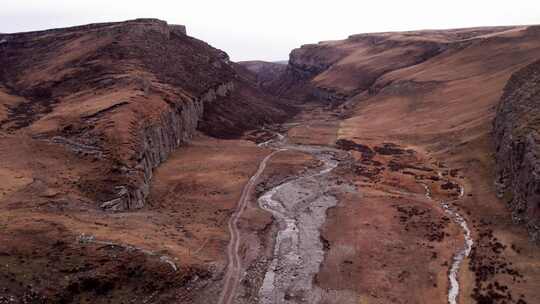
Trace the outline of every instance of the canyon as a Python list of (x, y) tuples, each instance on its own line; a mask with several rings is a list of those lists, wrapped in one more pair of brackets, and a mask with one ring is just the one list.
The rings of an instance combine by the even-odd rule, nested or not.
[(0, 34), (0, 245), (0, 303), (450, 303), (540, 303), (540, 293), (535, 287), (540, 279), (538, 242), (540, 227), (538, 148), (540, 26), (495, 27), (360, 34), (343, 39), (304, 45), (292, 51), (288, 62), (232, 62), (227, 54), (189, 35), (189, 28), (154, 19), (140, 19), (26, 33)]

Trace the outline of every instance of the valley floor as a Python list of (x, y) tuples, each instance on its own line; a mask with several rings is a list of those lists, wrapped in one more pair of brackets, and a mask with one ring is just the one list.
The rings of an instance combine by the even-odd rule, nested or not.
[[(512, 224), (506, 207), (494, 196), (489, 166), (470, 155), (467, 161), (454, 155), (430, 152), (430, 145), (383, 134), (364, 136), (363, 129), (351, 127), (350, 121), (338, 112), (310, 106), (287, 124), (254, 131), (237, 140), (221, 140), (199, 135), (188, 146), (178, 149), (154, 173), (148, 207), (140, 211), (111, 214), (80, 209), (66, 212), (44, 203), (39, 209), (11, 205), (2, 207), (2, 244), (10, 244), (0, 255), (4, 288), (17, 292), (50, 285), (50, 298), (85, 303), (132, 302), (142, 298), (149, 303), (199, 303), (218, 302), (224, 287), (230, 237), (229, 220), (236, 209), (244, 188), (265, 157), (268, 162), (246, 193), (245, 206), (235, 224), (239, 233), (237, 253), (241, 261), (233, 297), (225, 303), (449, 303), (450, 273), (456, 255), (465, 249), (464, 231), (454, 215), (445, 211), (444, 202), (468, 223), (474, 244), (470, 253), (458, 266), (459, 293), (456, 303), (536, 303), (540, 301), (540, 293), (535, 287), (540, 278), (540, 253), (527, 239), (522, 227)], [(276, 137), (277, 132), (285, 135), (285, 143), (259, 144)], [(4, 159), (16, 159), (5, 150)], [(53, 283), (46, 278), (51, 274), (56, 278)], [(43, 244), (56, 239), (52, 247)], [(67, 202), (64, 208), (74, 208)], [(282, 206), (289, 211), (280, 213)]]

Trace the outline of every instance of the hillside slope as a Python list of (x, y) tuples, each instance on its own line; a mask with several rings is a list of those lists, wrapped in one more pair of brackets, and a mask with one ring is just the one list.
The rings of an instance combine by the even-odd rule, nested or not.
[(394, 71), (417, 65), (440, 54), (448, 55), (477, 44), (481, 41), (490, 41), (512, 36), (520, 28), (504, 27), (478, 28), (450, 30), (434, 30), (388, 33), (377, 33), (353, 35), (344, 40), (328, 41), (305, 45), (291, 52), (287, 73), (277, 87), (280, 91), (289, 93), (303, 99), (314, 98), (325, 101), (335, 101), (342, 102), (368, 89), (377, 89), (376, 81), (385, 74)]
[[(85, 193), (93, 199), (104, 202), (101, 207), (118, 210), (143, 207), (153, 168), (163, 161), (172, 150), (189, 140), (201, 120), (204, 130), (213, 135), (239, 136), (242, 131), (277, 118), (284, 118), (286, 114), (272, 105), (273, 100), (257, 91), (238, 74), (226, 54), (186, 35), (183, 27), (171, 26), (159, 20), (136, 20), (124, 23), (92, 25), (61, 30), (7, 35), (1, 37), (4, 42), (0, 46), (0, 63), (3, 67), (0, 79), (2, 94), (7, 98), (2, 103), (2, 129), (8, 133), (8, 138), (21, 134), (60, 145), (85, 157), (98, 160), (104, 164), (100, 172), (83, 177), (82, 184), (92, 185), (93, 193)], [(238, 109), (249, 115), (235, 115)], [(248, 104), (241, 100), (253, 97)], [(107, 181), (101, 181), (105, 173)]]

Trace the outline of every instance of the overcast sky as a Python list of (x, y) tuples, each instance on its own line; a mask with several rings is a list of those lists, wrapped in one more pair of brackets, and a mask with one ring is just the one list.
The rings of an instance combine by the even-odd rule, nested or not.
[(0, 7), (0, 32), (9, 33), (109, 21), (118, 21), (143, 17), (159, 18), (173, 24), (185, 24), (189, 34), (227, 52), (234, 61), (255, 59), (275, 61), (288, 59), (289, 51), (306, 43), (345, 38), (351, 34), (370, 32), (423, 29), (433, 29), (497, 25), (540, 24), (540, 0), (484, 0), (422, 1), (418, 0), (396, 1), (372, 0), (368, 1), (328, 0), (324, 1), (308, 0), (269, 0), (265, 1), (233, 0), (212, 1), (208, 0), (93, 0), (89, 1), (69, 0), (2, 0)]

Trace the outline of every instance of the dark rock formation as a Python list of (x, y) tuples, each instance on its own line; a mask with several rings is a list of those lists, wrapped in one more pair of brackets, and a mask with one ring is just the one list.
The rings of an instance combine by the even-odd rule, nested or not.
[(375, 154), (375, 152), (369, 146), (357, 143), (353, 141), (345, 139), (338, 139), (335, 144), (338, 149), (341, 149), (347, 151), (351, 151), (351, 150), (360, 152), (364, 158), (366, 158), (371, 159)]
[(278, 83), (285, 72), (287, 68), (287, 63), (277, 62), (255, 61), (245, 61), (237, 63), (244, 67), (252, 73), (254, 73), (256, 78), (258, 85), (265, 89), (273, 88), (273, 87), (277, 81)]
[(494, 124), (493, 136), (496, 146), (497, 178), (496, 185), (501, 196), (507, 198), (515, 221), (526, 224), (530, 233), (531, 238), (535, 241), (540, 241), (540, 111), (540, 60), (525, 67), (517, 72), (511, 77), (506, 86), (498, 108)]

